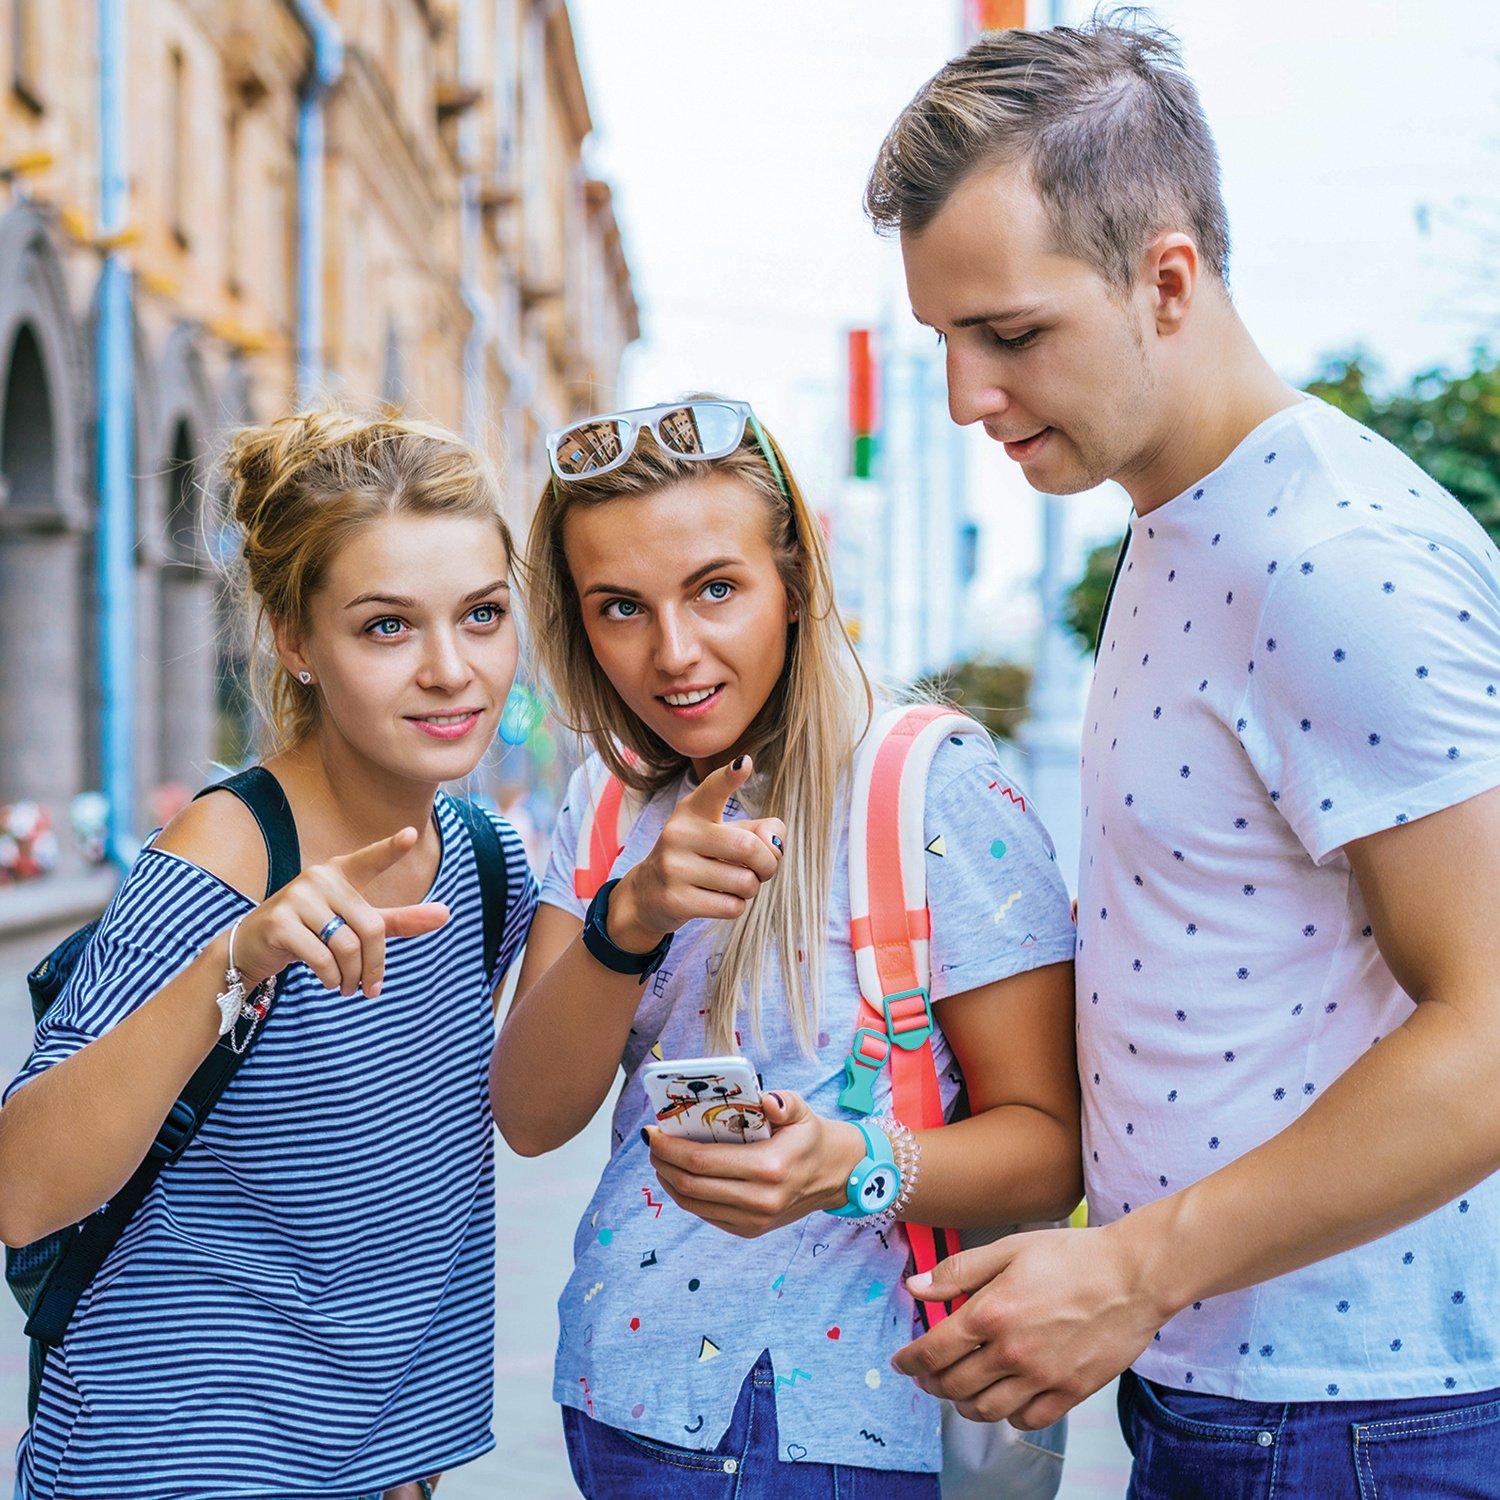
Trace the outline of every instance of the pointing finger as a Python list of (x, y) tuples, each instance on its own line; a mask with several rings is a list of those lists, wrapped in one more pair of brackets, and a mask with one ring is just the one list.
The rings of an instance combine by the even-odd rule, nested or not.
[(713, 821), (722, 821), (728, 801), (740, 790), (753, 774), (753, 764), (749, 755), (741, 755), (729, 764), (711, 773), (684, 800), (683, 806), (700, 817)]
[(451, 919), (449, 909), (441, 903), (430, 902), (401, 907), (380, 909), (387, 937), (414, 937), (439, 929)]
[(357, 889), (362, 887), (393, 866), (415, 846), (418, 840), (417, 829), (408, 826), (351, 854), (335, 857), (330, 863)]

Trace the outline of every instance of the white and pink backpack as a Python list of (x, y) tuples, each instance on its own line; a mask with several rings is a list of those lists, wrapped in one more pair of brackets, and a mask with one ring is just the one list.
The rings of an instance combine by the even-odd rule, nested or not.
[[(930, 997), (932, 922), (926, 894), (925, 794), (931, 760), (945, 737), (986, 734), (977, 722), (951, 709), (933, 705), (897, 705), (879, 714), (856, 752), (848, 844), (851, 933), (861, 999), (859, 1021), (846, 1062), (840, 1105), (862, 1115), (874, 1112), (873, 1082), (890, 1061), (893, 1116), (915, 1131), (945, 1124), (940, 1084), (931, 1043), (935, 1022)], [(573, 887), (579, 899), (588, 902), (605, 883), (643, 806), (642, 799), (600, 764), (593, 773), (578, 836)], [(917, 1272), (929, 1271), (960, 1247), (957, 1231), (908, 1222), (903, 1224)], [(956, 1304), (922, 1304), (929, 1322), (936, 1323)]]

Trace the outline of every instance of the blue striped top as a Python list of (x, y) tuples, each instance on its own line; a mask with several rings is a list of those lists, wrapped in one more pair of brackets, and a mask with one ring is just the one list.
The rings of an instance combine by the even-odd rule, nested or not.
[[(443, 850), (429, 899), (446, 903), (454, 917), (435, 933), (391, 942), (380, 999), (342, 998), (300, 963), (288, 971), (264, 1036), (181, 1161), (165, 1170), (82, 1301), (62, 1347), (49, 1353), (37, 1415), (17, 1454), (23, 1494), (33, 1500), (107, 1496), (121, 1500), (340, 1500), (458, 1465), (492, 1448), (494, 1193), (493, 1133), (487, 1090), (494, 987), (525, 941), (537, 894), (519, 836), (496, 817), (509, 872), (509, 906), (497, 972), (484, 974), (478, 874), (468, 834), (446, 797), (435, 809)], [(240, 893), (181, 857), (148, 848), (136, 859), (70, 983), (39, 1029), (33, 1053), (6, 1095), (106, 1031), (161, 987), (251, 903)]]

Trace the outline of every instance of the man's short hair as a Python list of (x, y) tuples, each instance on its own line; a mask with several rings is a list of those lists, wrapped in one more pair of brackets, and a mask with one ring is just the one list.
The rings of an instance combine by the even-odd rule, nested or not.
[(1163, 230), (1190, 232), (1205, 266), (1226, 283), (1229, 243), (1218, 157), (1195, 86), (1181, 67), (1179, 43), (1171, 33), (1142, 23), (1131, 13), (1120, 19), (1108, 15), (1079, 28), (987, 32), (928, 81), (899, 116), (882, 145), (866, 189), (865, 208), (878, 230), (920, 232), (935, 218), (959, 184), (976, 170), (1007, 163), (1024, 164), (1049, 217), (1056, 247), (1089, 264), (1121, 292), (1135, 280), (1144, 248)]

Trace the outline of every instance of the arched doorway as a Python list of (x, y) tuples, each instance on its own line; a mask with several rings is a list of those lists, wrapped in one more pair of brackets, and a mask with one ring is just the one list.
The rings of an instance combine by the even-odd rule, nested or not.
[(161, 783), (193, 791), (207, 779), (214, 746), (216, 643), (215, 586), (205, 547), (203, 497), (203, 446), (186, 420), (179, 420), (173, 432), (166, 480), (165, 549), (160, 578), (159, 619), (162, 665), (157, 761)]
[[(39, 804), (54, 831), (44, 854), (21, 867), (8, 840), (3, 849), (8, 868), (0, 871), (0, 937), (6, 922), (5, 884), (44, 872), (54, 851), (59, 871), (78, 870), (78, 851), (69, 829), (72, 799), (89, 787), (96, 758), (91, 748), (93, 595), (92, 508), (84, 481), (85, 427), (89, 379), (86, 352), (70, 302), (60, 257), (43, 216), (27, 204), (0, 213), (0, 805)], [(33, 857), (44, 847), (32, 839)]]
[[(215, 757), (224, 766), (237, 767), (255, 756), (259, 726), (250, 691), (250, 632), (248, 615), (222, 579), (241, 542), (222, 494), (216, 495), (209, 532), (209, 555), (216, 574), (216, 619), (217, 633)], [(230, 427), (251, 423), (254, 413), (249, 372), (241, 355), (232, 356), (220, 394), (220, 407)]]
[(84, 768), (84, 678), (88, 653), (82, 604), (88, 584), (84, 540), (63, 506), (58, 479), (60, 436), (51, 381), (35, 325), (21, 323), (0, 358), (0, 802), (39, 801), (58, 822), (73, 794), (82, 789)]
[(169, 820), (186, 797), (209, 778), (214, 752), (216, 649), (215, 581), (205, 529), (205, 487), (222, 417), (205, 375), (198, 330), (181, 323), (171, 330), (155, 359), (141, 340), (139, 390), (145, 396), (141, 443), (143, 461), (137, 490), (138, 516), (136, 606), (137, 671), (136, 788), (143, 827)]

